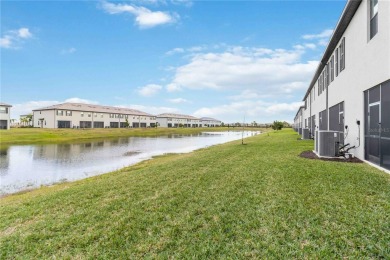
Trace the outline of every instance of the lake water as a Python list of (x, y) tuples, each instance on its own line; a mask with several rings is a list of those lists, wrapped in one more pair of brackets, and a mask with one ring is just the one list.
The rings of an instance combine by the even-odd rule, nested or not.
[(204, 132), (199, 134), (185, 135), (174, 135), (155, 137), (134, 137), (113, 139), (100, 141), (66, 144), (24, 145), (14, 145), (0, 151), (0, 195), (13, 193), (24, 190), (61, 182), (77, 180), (113, 171), (151, 158), (157, 155), (161, 155), (169, 153), (186, 153), (202, 148), (231, 141), (258, 134), (259, 132), (244, 131), (244, 132), (231, 131), (227, 132)]

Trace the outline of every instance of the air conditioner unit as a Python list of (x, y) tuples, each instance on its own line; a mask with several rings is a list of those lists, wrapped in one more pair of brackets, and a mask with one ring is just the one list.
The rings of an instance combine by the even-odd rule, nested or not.
[(298, 128), (298, 134), (301, 135), (302, 135), (302, 128)]
[(302, 128), (302, 139), (306, 140), (310, 139), (310, 130), (308, 128), (304, 128), (303, 130)]
[(315, 150), (319, 156), (331, 157), (335, 157), (338, 151), (339, 147), (339, 146), (344, 144), (344, 134), (343, 132), (335, 131), (316, 131), (315, 138)]

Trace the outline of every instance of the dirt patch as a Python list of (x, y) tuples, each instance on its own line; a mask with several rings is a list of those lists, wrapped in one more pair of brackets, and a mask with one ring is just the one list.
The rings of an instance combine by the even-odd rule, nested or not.
[(328, 158), (321, 158), (316, 155), (313, 151), (304, 151), (298, 156), (309, 159), (313, 159), (327, 161), (345, 162), (352, 163), (362, 163), (364, 162), (355, 157), (353, 158), (347, 158), (347, 159), (342, 157)]

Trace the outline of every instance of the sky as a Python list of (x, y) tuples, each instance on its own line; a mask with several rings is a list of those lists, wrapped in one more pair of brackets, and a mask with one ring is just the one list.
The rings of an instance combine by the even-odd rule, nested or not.
[(132, 108), (153, 114), (176, 113), (216, 118), (226, 123), (247, 122), (267, 123), (276, 120), (292, 122), (340, 16), (347, 0), (313, 1), (206, 1), (172, 0), (96, 1), (1, 1), (1, 33), (0, 46), (1, 83), (0, 101), (12, 105), (11, 117), (17, 119), (20, 114), (28, 114), (34, 109), (65, 102), (79, 102)]

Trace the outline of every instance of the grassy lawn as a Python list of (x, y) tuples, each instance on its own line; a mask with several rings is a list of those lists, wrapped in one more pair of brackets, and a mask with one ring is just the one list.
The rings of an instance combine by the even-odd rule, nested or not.
[(364, 164), (355, 164), (310, 160), (298, 157), (300, 151), (312, 149), (313, 141), (297, 141), (297, 136), (291, 129), (278, 132), (247, 138), (244, 146), (238, 141), (203, 149), (189, 154), (167, 155), (115, 172), (72, 183), (66, 183), (0, 199), (0, 259), (25, 258), (165, 258), (279, 258), (354, 258), (390, 259), (390, 175)]
[[(19, 144), (52, 143), (61, 142), (68, 142), (93, 139), (122, 137), (139, 136), (145, 137), (150, 136), (158, 136), (172, 134), (192, 134), (199, 133), (203, 131), (217, 131), (238, 130), (242, 130), (239, 128), (216, 127), (214, 128), (138, 128), (134, 129), (130, 128), (126, 129), (122, 128), (84, 129), (52, 129), (30, 128), (12, 128), (7, 131), (0, 131), (0, 145)], [(252, 130), (261, 130), (256, 128), (255, 128)]]

